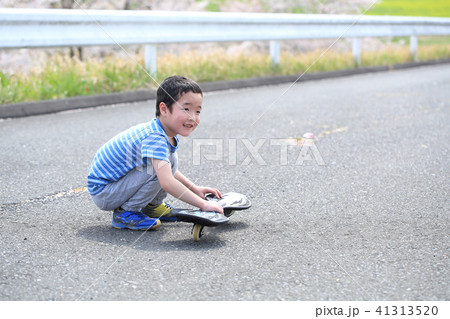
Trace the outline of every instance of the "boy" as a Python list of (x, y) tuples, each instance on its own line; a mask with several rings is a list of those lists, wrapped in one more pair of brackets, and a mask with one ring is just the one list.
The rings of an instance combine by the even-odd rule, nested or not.
[(87, 187), (94, 202), (101, 210), (113, 210), (112, 227), (139, 230), (157, 229), (161, 224), (160, 220), (167, 221), (176, 221), (175, 217), (171, 216), (170, 212), (173, 207), (163, 202), (168, 193), (181, 200), (206, 211), (215, 211), (223, 214), (223, 208), (215, 202), (205, 200), (205, 194), (211, 193), (220, 198), (221, 194), (217, 189), (208, 187), (200, 187), (196, 185), (178, 171), (178, 158), (176, 152), (179, 146), (178, 134), (186, 137), (190, 135), (199, 124), (203, 97), (202, 90), (193, 80), (179, 76), (172, 76), (163, 81), (157, 91), (156, 110), (156, 118), (149, 122), (137, 125), (119, 134), (110, 140), (99, 149), (94, 158), (88, 178)]

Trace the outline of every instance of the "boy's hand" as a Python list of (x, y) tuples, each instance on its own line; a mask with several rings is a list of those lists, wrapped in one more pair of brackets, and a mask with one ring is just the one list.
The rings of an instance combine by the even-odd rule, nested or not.
[(200, 187), (196, 186), (191, 188), (192, 191), (199, 196), (204, 199), (206, 195), (207, 194), (211, 193), (212, 194), (216, 197), (218, 198), (222, 198), (222, 195), (218, 189), (206, 187)]
[(205, 201), (204, 205), (201, 206), (203, 207), (198, 207), (203, 211), (214, 211), (222, 214), (222, 215), (224, 214), (223, 207), (218, 204), (217, 202), (211, 201)]
[[(217, 202), (213, 201), (209, 201), (205, 200), (205, 196), (210, 193), (218, 198), (222, 198), (222, 195), (219, 190), (209, 187), (201, 187), (197, 186), (188, 179), (180, 172), (177, 170), (173, 176), (170, 170), (170, 166), (166, 165), (160, 165), (160, 160), (153, 159), (153, 167), (160, 167), (165, 171), (161, 172), (161, 169), (157, 170), (156, 171), (160, 183), (165, 180), (171, 180), (172, 178), (181, 184), (185, 187), (191, 191), (186, 191), (174, 192), (176, 191), (169, 192), (171, 183), (164, 184), (166, 188), (161, 184), (164, 190), (165, 190), (173, 196), (178, 198), (204, 211), (214, 211), (219, 213), (224, 214), (223, 208)], [(191, 199), (190, 195), (195, 196)]]

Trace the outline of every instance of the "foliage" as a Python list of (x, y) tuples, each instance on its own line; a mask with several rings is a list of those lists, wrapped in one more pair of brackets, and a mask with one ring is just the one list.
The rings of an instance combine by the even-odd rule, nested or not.
[(381, 2), (375, 5), (373, 9), (366, 13), (372, 15), (385, 15), (408, 16), (419, 16), (442, 17), (450, 17), (450, 2), (447, 0), (382, 0)]
[[(114, 57), (107, 57), (100, 60), (91, 60), (84, 62), (77, 59), (59, 55), (52, 57), (44, 67), (29, 74), (5, 74), (0, 72), (0, 104), (13, 103), (106, 93), (119, 92), (154, 87), (166, 77), (175, 74), (184, 74), (199, 82), (205, 82), (282, 75), (299, 75), (305, 72), (314, 72), (340, 70), (354, 68), (355, 64), (351, 53), (346, 53), (315, 51), (302, 54), (295, 54), (287, 52), (282, 52), (279, 66), (275, 67), (271, 65), (269, 54), (253, 53), (227, 54), (225, 50), (219, 49), (202, 54), (195, 52), (186, 52), (181, 55), (167, 54), (158, 58), (158, 74), (154, 79), (145, 69), (143, 59), (138, 57), (130, 61)], [(389, 65), (412, 61), (408, 46), (391, 48), (378, 52), (362, 52), (362, 66), (368, 66)], [(450, 58), (450, 44), (433, 44), (419, 47), (418, 54), (419, 60), (430, 60), (446, 58)]]

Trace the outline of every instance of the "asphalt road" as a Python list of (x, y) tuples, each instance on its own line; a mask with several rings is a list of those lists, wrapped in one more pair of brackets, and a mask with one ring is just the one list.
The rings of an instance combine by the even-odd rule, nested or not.
[[(0, 121), (1, 192), (0, 197), (0, 300), (449, 300), (449, 212), (450, 68), (449, 64), (319, 81), (210, 93), (205, 95), (202, 123), (190, 138), (181, 138), (180, 171), (199, 184), (247, 194), (253, 202), (252, 208), (235, 214), (226, 225), (209, 229), (199, 243), (192, 242), (190, 223), (165, 224), (156, 231), (138, 232), (110, 228), (111, 213), (99, 211), (83, 188), (95, 150), (109, 138), (132, 125), (151, 119), (154, 113), (154, 101)], [(312, 144), (304, 145), (301, 137), (306, 131), (316, 134)], [(176, 207), (185, 206), (175, 199), (169, 199)]]

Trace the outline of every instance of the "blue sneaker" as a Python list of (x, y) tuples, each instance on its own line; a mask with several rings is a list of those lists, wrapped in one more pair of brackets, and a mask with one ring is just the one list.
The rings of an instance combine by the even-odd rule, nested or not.
[(173, 222), (178, 221), (177, 217), (171, 215), (171, 212), (174, 207), (164, 202), (165, 203), (163, 203), (159, 205), (153, 205), (149, 204), (142, 209), (142, 212), (149, 217), (158, 219), (162, 221), (169, 222)]
[(140, 212), (125, 211), (120, 209), (115, 209), (113, 212), (113, 218), (111, 224), (112, 227), (121, 229), (125, 228), (135, 230), (149, 230), (158, 228), (161, 224), (160, 220), (153, 218), (151, 218)]

